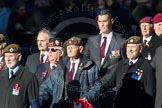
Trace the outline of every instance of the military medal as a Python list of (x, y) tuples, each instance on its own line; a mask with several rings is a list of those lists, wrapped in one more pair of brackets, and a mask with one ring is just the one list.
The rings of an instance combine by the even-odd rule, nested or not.
[(16, 83), (13, 88), (12, 94), (15, 95), (19, 95), (20, 87), (20, 85)]
[(112, 58), (120, 58), (120, 50), (113, 50), (109, 51), (109, 57)]
[(143, 70), (138, 69), (135, 71), (133, 71), (131, 78), (132, 78), (139, 81), (141, 79), (143, 72)]

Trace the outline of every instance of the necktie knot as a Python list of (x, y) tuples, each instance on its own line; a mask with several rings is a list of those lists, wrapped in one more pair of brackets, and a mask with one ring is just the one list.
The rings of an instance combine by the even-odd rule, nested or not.
[(43, 54), (41, 54), (40, 63), (40, 64), (43, 63), (43, 59), (45, 55)]
[(52, 68), (53, 71), (55, 69), (55, 65), (53, 65)]
[(130, 60), (129, 65), (133, 65), (134, 64), (132, 60), (131, 62)]
[(107, 37), (103, 37), (103, 39), (104, 39), (102, 44), (100, 48), (100, 59), (101, 61), (103, 57), (104, 59), (105, 55), (105, 50), (107, 41)]

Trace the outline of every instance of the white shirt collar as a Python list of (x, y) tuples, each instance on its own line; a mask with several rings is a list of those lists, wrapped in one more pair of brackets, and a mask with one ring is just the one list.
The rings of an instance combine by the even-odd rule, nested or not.
[(134, 65), (137, 61), (139, 59), (137, 58), (134, 60), (129, 59), (129, 63), (130, 62), (132, 61)]
[(153, 36), (150, 36), (146, 38), (144, 36), (143, 39), (143, 43), (145, 39), (146, 41), (147, 39), (147, 45), (149, 43), (152, 37)]

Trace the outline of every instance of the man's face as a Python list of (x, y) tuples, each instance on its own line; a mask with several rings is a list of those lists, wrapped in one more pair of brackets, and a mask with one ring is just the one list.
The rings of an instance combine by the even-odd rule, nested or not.
[(107, 34), (111, 31), (112, 27), (112, 19), (110, 19), (109, 15), (98, 15), (98, 25), (101, 33), (103, 33)]
[(152, 24), (148, 23), (141, 23), (140, 26), (141, 32), (143, 36), (147, 37), (151, 35), (152, 29)]
[(20, 62), (21, 58), (22, 55), (19, 53), (5, 53), (5, 61), (8, 68), (13, 68)]
[(48, 47), (48, 58), (50, 62), (54, 62), (59, 61), (63, 53), (63, 51), (58, 49), (58, 47)]
[(47, 45), (49, 41), (49, 38), (47, 33), (41, 32), (38, 34), (37, 41), (38, 49), (41, 51), (46, 51), (47, 49)]
[(137, 58), (141, 52), (142, 48), (140, 45), (136, 44), (127, 44), (126, 50), (127, 58), (128, 58), (133, 60)]
[(83, 48), (82, 46), (70, 45), (68, 46), (67, 47), (67, 53), (68, 57), (77, 59), (81, 52), (82, 52)]
[(154, 26), (155, 33), (159, 36), (162, 34), (162, 22), (158, 22), (160, 23), (155, 23)]

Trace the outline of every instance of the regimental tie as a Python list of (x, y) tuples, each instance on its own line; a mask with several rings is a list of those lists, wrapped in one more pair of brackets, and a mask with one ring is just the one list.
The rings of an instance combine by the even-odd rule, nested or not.
[(100, 60), (103, 60), (101, 59), (105, 57), (105, 50), (107, 41), (107, 37), (103, 37), (104, 39), (104, 40), (100, 48)]
[(43, 62), (43, 59), (45, 55), (43, 54), (41, 54), (40, 60), (40, 64), (44, 63)]
[(146, 47), (147, 45), (147, 40), (144, 40), (143, 45), (143, 47)]
[(72, 67), (69, 73), (69, 81), (70, 83), (73, 79), (73, 77), (75, 70), (75, 63), (72, 63)]

